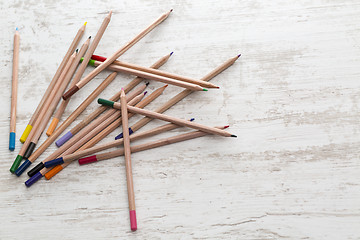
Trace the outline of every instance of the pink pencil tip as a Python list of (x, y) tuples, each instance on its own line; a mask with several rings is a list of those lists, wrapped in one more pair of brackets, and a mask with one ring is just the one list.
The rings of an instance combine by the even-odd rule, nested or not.
[(121, 88), (122, 91), (125, 89)]
[(224, 126), (224, 129), (229, 128), (229, 125), (225, 125), (227, 126)]

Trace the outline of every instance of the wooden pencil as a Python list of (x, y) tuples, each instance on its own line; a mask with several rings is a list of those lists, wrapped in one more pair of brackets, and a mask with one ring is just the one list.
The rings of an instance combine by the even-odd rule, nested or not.
[(50, 137), (46, 139), (34, 153), (27, 159), (26, 164), (23, 171), (33, 162), (49, 147), (51, 143), (53, 143), (58, 136), (80, 115), (91, 102), (115, 79), (117, 73), (112, 73), (106, 78), (104, 82), (103, 82), (84, 100), (80, 105), (55, 131)]
[(65, 100), (70, 97), (91, 80), (103, 70), (119, 57), (151, 31), (158, 25), (166, 19), (169, 15), (172, 10), (164, 14), (153, 23), (144, 30), (133, 39), (124, 46), (117, 51), (99, 66), (96, 68), (85, 77), (77, 83), (74, 87), (70, 89), (63, 95), (63, 99)]
[[(66, 149), (64, 153), (64, 154), (68, 154), (72, 153), (78, 149), (80, 147), (79, 151), (80, 150), (86, 149), (84, 142), (88, 143), (90, 139), (92, 139), (100, 129), (99, 130), (100, 125), (84, 136), (81, 135), (81, 132), (86, 132), (86, 129), (84, 129), (71, 140), (76, 144), (73, 144), (70, 148), (66, 148), (69, 146), (62, 146), (63, 149)], [(68, 163), (69, 164), (65, 164), (59, 165), (57, 166), (52, 169), (44, 168), (44, 166), (42, 163), (42, 167), (38, 167), (40, 171), (35, 173), (32, 177), (25, 182), (25, 186), (29, 187), (47, 173), (51, 170), (50, 176), (54, 176), (55, 175), (68, 165), (70, 164)], [(155, 99), (162, 93), (157, 90), (152, 93), (147, 97), (136, 105), (138, 107), (144, 107), (150, 103)], [(46, 160), (50, 160), (58, 156), (52, 154), (51, 158)], [(114, 122), (120, 121), (121, 123), (121, 118), (119, 118)], [(70, 141), (66, 143), (70, 145)], [(129, 105), (131, 102), (130, 100)]]
[[(85, 149), (93, 147), (94, 145), (106, 136), (115, 129), (121, 125), (121, 118), (117, 118), (113, 123), (108, 126), (95, 136), (91, 135), (95, 130), (95, 129), (87, 135), (84, 139), (87, 142), (81, 146), (77, 151), (81, 151)], [(162, 87), (160, 88), (159, 88), (153, 92), (147, 97), (135, 106), (142, 108), (144, 107), (161, 95), (165, 88), (166, 87)], [(65, 163), (57, 166), (50, 170), (51, 169), (48, 169), (41, 172), (44, 173), (44, 174), (48, 172), (49, 179), (55, 175), (70, 164), (70, 161), (69, 163)], [(129, 114), (128, 116), (129, 118), (133, 116), (135, 114)], [(66, 152), (66, 154), (69, 154), (73, 152), (71, 152)]]
[[(199, 131), (193, 131), (191, 132), (171, 137), (158, 140), (151, 142), (133, 146), (132, 145), (130, 149), (132, 153), (151, 149), (171, 144), (196, 138), (204, 136), (210, 134), (205, 132)], [(108, 152), (95, 155), (79, 159), (78, 161), (80, 165), (87, 164), (99, 161), (105, 160), (124, 155), (124, 150), (123, 148), (121, 149), (115, 150)], [(225, 126), (221, 127), (214, 127), (220, 130), (227, 128), (229, 126)]]
[[(186, 89), (182, 91), (165, 103), (160, 107), (155, 110), (155, 112), (162, 113), (192, 93), (193, 93), (193, 91)], [(234, 64), (236, 60), (241, 56), (239, 54), (238, 56), (231, 58), (223, 63), (203, 77), (203, 78), (200, 79), (204, 81), (208, 81), (210, 80), (225, 70), (233, 64)], [(144, 126), (152, 120), (152, 118), (144, 117), (137, 122), (129, 128), (129, 132), (134, 132)], [(121, 133), (114, 138), (118, 139), (122, 138), (122, 133)]]
[[(104, 19), (100, 27), (91, 44), (89, 48), (84, 57), (84, 60), (80, 65), (74, 77), (74, 82), (78, 83), (82, 76), (87, 66), (87, 63), (90, 59), (92, 55), (96, 49), (108, 25), (111, 19), (112, 13), (112, 11), (109, 12), (109, 13)], [(75, 85), (70, 88), (75, 87)]]
[(43, 105), (49, 97), (49, 95), (54, 87), (56, 83), (59, 78), (62, 71), (71, 55), (75, 50), (85, 30), (86, 25), (86, 21), (83, 26), (81, 26), (76, 35), (74, 39), (70, 45), (68, 50), (58, 68), (53, 78), (43, 96), (40, 102), (31, 118), (20, 139), (21, 142), (24, 143), (27, 137), (31, 131), (43, 106)]
[[(107, 67), (107, 69), (110, 69), (110, 67), (115, 66), (119, 66), (123, 67), (137, 70), (169, 78), (186, 82), (195, 84), (203, 87), (210, 88), (220, 88), (214, 84), (202, 80), (198, 80), (191, 78), (172, 73), (167, 72), (138, 65), (115, 60), (112, 64)], [(90, 58), (94, 60), (91, 65), (97, 66), (101, 64), (101, 62), (106, 60), (106, 58), (95, 55), (92, 55)], [(97, 59), (101, 59), (101, 61), (99, 60), (95, 60)]]
[[(57, 140), (55, 144), (59, 147), (75, 135), (82, 129), (89, 124), (89, 123), (103, 112), (108, 109), (107, 107), (103, 106), (99, 107), (95, 110), (95, 111), (90, 114), (83, 120), (74, 127), (64, 135), (60, 138)], [(126, 93), (142, 82), (144, 80), (141, 78), (137, 77), (134, 79), (128, 84), (123, 88)], [(162, 65), (166, 63), (172, 54), (173, 53), (171, 53), (164, 56), (157, 61), (152, 65), (149, 67), (154, 68), (158, 68), (162, 66)], [(110, 99), (110, 100), (115, 101), (119, 100), (120, 95), (120, 91), (113, 95)]]
[[(128, 111), (136, 114), (140, 114), (148, 117), (158, 119), (176, 124), (181, 125), (179, 126), (184, 126), (203, 131), (212, 134), (214, 134), (227, 137), (236, 137), (236, 135), (234, 135), (225, 131), (217, 129), (217, 128), (210, 127), (197, 123), (188, 121), (183, 119), (177, 118), (163, 114), (158, 113), (153, 111), (142, 109), (136, 107), (130, 106), (128, 106)], [(114, 102), (107, 100), (102, 99), (98, 99), (98, 103), (117, 109), (121, 109), (121, 104), (116, 102)]]
[[(52, 120), (46, 132), (47, 136), (50, 136), (54, 131), (59, 121), (69, 102), (69, 100), (62, 100), (60, 105), (56, 111)], [(74, 61), (76, 63), (78, 63), (83, 55), (84, 55), (89, 46), (91, 35), (84, 43), (80, 49)], [(73, 75), (78, 65), (79, 64), (73, 64), (70, 68), (68, 73), (68, 77), (74, 76)], [(74, 86), (77, 83), (76, 78), (73, 78), (72, 83), (71, 81), (70, 87)]]
[(17, 27), (14, 36), (13, 60), (12, 75), (12, 82), (11, 103), (10, 123), (9, 144), (9, 150), (13, 151), (15, 149), (16, 127), (16, 121), (17, 105), (17, 101), (18, 79), (18, 75), (19, 57), (19, 53), (20, 37), (19, 32)]
[(122, 88), (120, 98), (121, 109), (122, 121), (122, 126), (124, 134), (123, 141), (125, 161), (126, 175), (127, 184), (128, 200), (129, 204), (130, 226), (132, 231), (136, 231), (137, 229), (136, 209), (135, 204), (135, 199), (133, 181), (132, 167), (131, 160), (130, 141), (128, 129), (128, 116), (126, 96), (124, 91)]
[(18, 155), (16, 159), (21, 158), (25, 159), (25, 161), (15, 172), (16, 176), (20, 176), (23, 172), (30, 164), (28, 160), (27, 160), (30, 156), (35, 148), (37, 143), (49, 120), (53, 112), (61, 97), (62, 92), (64, 91), (70, 80), (70, 78), (65, 78), (69, 69), (74, 62), (75, 56), (76, 58), (77, 50), (70, 58), (64, 69), (52, 91), (45, 103), (43, 108), (38, 116), (38, 120), (36, 121), (34, 126), (27, 138)]
[[(73, 161), (89, 155), (114, 147), (118, 147), (123, 145), (123, 139), (124, 138), (120, 139), (109, 142), (79, 151), (77, 151), (71, 154), (65, 155), (62, 157), (51, 160), (44, 163), (44, 167), (48, 168), (61, 164), (65, 163), (69, 163)], [(131, 142), (148, 137), (157, 135), (158, 134), (170, 131), (171, 130), (181, 127), (181, 126), (175, 124), (169, 123), (143, 132), (137, 133), (130, 135), (130, 140)], [(192, 121), (193, 119), (189, 120)]]
[[(44, 164), (50, 160), (57, 157), (61, 154), (65, 154), (69, 152), (71, 153), (76, 150), (84, 144), (89, 139), (90, 139), (112, 122), (116, 119), (121, 115), (119, 111), (115, 112), (116, 111), (108, 111), (108, 112), (94, 121), (85, 128), (75, 137), (69, 141), (60, 148), (47, 157), (36, 166), (27, 173), (30, 177), (37, 173), (41, 169), (45, 166)], [(144, 97), (144, 93), (135, 91), (128, 95), (130, 105), (135, 105)]]
[[(123, 67), (118, 65), (112, 64), (107, 67), (107, 69), (114, 71), (130, 74), (147, 79), (152, 80), (158, 81), (164, 83), (186, 88), (193, 91), (207, 91), (207, 89), (195, 84), (187, 82), (174, 79), (151, 73), (138, 70), (131, 68)], [(94, 66), (99, 66), (103, 63), (98, 61), (93, 61)], [(192, 81), (200, 83), (200, 81), (194, 80)]]

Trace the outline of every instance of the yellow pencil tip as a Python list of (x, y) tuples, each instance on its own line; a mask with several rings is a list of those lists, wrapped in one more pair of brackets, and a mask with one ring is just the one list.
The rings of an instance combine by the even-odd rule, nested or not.
[(87, 24), (87, 22), (85, 22), (84, 25), (85, 27)]

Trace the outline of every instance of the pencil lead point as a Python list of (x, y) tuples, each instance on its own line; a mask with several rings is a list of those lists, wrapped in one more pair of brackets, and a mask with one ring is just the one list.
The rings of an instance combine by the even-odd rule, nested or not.
[(147, 92), (146, 90), (144, 93), (144, 97), (147, 93)]
[(151, 82), (146, 82), (145, 84), (147, 87), (150, 83)]
[(91, 36), (89, 36), (89, 39), (91, 39)]
[(16, 27), (16, 31), (18, 31), (18, 27)]
[(164, 88), (168, 87), (168, 84), (166, 84), (165, 86), (164, 84)]
[(191, 118), (190, 121), (194, 121), (195, 119), (196, 118)]
[(229, 125), (225, 125), (227, 126), (224, 126), (224, 129), (229, 128)]
[(215, 88), (220, 89), (220, 87), (218, 86)]
[(237, 57), (239, 58), (241, 55), (240, 53)]
[(84, 25), (85, 27), (87, 24), (87, 22), (85, 22)]
[(170, 54), (170, 56), (174, 53), (173, 50)]
[(172, 9), (169, 11), (172, 12), (174, 10)]
[(122, 91), (125, 89), (121, 88), (121, 92)]
[(203, 88), (203, 91), (208, 91), (208, 89)]
[(76, 53), (78, 53), (78, 49), (76, 49)]
[(237, 138), (237, 136), (235, 135), (231, 135), (231, 137), (233, 137)]

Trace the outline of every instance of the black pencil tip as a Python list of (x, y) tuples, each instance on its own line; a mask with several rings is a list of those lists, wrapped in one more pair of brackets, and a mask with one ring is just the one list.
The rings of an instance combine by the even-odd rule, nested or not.
[(91, 36), (89, 36), (89, 39), (91, 39)]
[(147, 87), (150, 83), (151, 82), (146, 82), (145, 84)]
[(76, 52), (78, 52), (78, 49), (76, 49)]
[(233, 137), (237, 138), (237, 136), (235, 135), (231, 135), (231, 137)]

